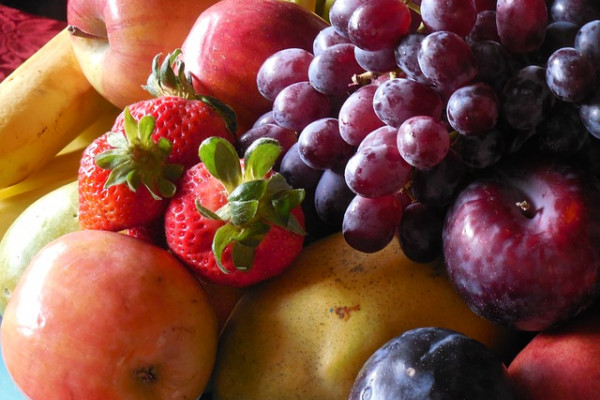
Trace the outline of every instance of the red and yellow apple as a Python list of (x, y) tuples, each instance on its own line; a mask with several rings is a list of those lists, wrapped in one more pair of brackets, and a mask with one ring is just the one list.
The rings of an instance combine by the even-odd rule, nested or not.
[(159, 53), (167, 54), (180, 46), (200, 13), (218, 0), (87, 0), (69, 0), (67, 4), (67, 21), (71, 30), (74, 51), (85, 75), (96, 90), (112, 103), (121, 108), (139, 100), (151, 97), (142, 87), (146, 82), (151, 70), (153, 57)]
[(105, 400), (160, 399), (197, 399), (205, 389), (215, 361), (217, 344), (217, 320), (204, 290), (196, 278), (169, 252), (146, 242), (118, 233), (103, 231), (76, 231), (59, 237), (41, 249), (30, 263), (10, 299), (1, 324), (2, 352), (7, 369), (14, 381), (29, 398)]
[(276, 0), (223, 0), (210, 7), (199, 16), (182, 45), (182, 57), (187, 69), (192, 75), (195, 89), (202, 94), (214, 96), (231, 106), (236, 112), (241, 133), (249, 128), (257, 119), (271, 108), (271, 102), (261, 96), (257, 88), (256, 81), (258, 70), (266, 58), (278, 51), (287, 48), (302, 48), (311, 52), (313, 41), (319, 31), (328, 25), (320, 16), (292, 2)]

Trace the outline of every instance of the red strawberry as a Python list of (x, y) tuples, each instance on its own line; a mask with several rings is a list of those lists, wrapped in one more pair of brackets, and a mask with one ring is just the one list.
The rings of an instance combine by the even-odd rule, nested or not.
[[(79, 219), (83, 229), (102, 229), (115, 231), (147, 225), (161, 216), (168, 204), (164, 199), (174, 195), (176, 181), (183, 170), (199, 162), (198, 149), (201, 142), (208, 137), (218, 136), (234, 142), (235, 116), (230, 108), (213, 98), (195, 95), (188, 77), (184, 77), (184, 66), (176, 60), (180, 51), (175, 51), (158, 67), (158, 56), (154, 59), (153, 73), (149, 78), (147, 88), (156, 98), (135, 103), (125, 109), (117, 118), (111, 131), (95, 140), (84, 152), (80, 163), (79, 178)], [(174, 63), (180, 74), (176, 76), (172, 68)], [(177, 96), (165, 94), (177, 92)]]
[(169, 248), (196, 273), (203, 279), (215, 283), (239, 287), (251, 285), (279, 274), (295, 259), (302, 249), (304, 238), (304, 217), (300, 204), (304, 197), (304, 190), (291, 188), (280, 174), (273, 173), (271, 169), (282, 149), (276, 140), (265, 138), (258, 139), (245, 153), (244, 160), (240, 160), (233, 146), (221, 138), (208, 138), (200, 147), (200, 157), (202, 162), (187, 170), (179, 183), (177, 192), (170, 202), (165, 214), (165, 232)]

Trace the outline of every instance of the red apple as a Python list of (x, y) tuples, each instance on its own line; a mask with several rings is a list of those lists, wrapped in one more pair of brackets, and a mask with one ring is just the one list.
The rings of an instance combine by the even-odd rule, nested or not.
[(29, 265), (16, 288), (6, 309), (0, 330), (2, 337), (2, 354), (9, 372), (15, 382), (30, 399), (130, 400), (135, 399), (196, 399), (202, 394), (214, 364), (217, 342), (217, 321), (204, 290), (196, 278), (167, 251), (143, 241), (118, 233), (103, 231), (77, 231), (60, 237), (42, 248)]
[(598, 298), (600, 273), (600, 193), (598, 183), (594, 177), (569, 164), (547, 160), (507, 160), (503, 166), (487, 177), (475, 180), (460, 192), (447, 214), (443, 234), (444, 257), (450, 279), (468, 304), (476, 313), (497, 323), (528, 331), (538, 331), (550, 328), (578, 314)]
[(197, 92), (216, 97), (233, 107), (238, 116), (240, 131), (245, 131), (262, 115), (271, 109), (271, 102), (261, 96), (257, 88), (256, 79), (259, 68), (268, 57), (278, 51), (287, 48), (301, 48), (312, 52), (313, 41), (317, 34), (328, 25), (322, 18), (294, 3), (280, 0), (223, 0), (210, 7), (199, 16), (182, 46), (182, 56), (188, 70), (192, 75)]
[(516, 356), (508, 368), (509, 377), (514, 384), (515, 389), (520, 399), (529, 400), (562, 400), (566, 399), (589, 400), (598, 399), (600, 392), (600, 315), (597, 311), (584, 314), (580, 317), (570, 321), (558, 328), (537, 334)]
[(159, 53), (167, 54), (180, 46), (200, 13), (218, 0), (87, 0), (69, 0), (67, 4), (67, 20), (72, 32), (72, 39), (74, 51), (85, 75), (96, 90), (112, 103), (121, 108), (138, 101), (152, 96), (142, 88), (151, 72), (152, 59)]

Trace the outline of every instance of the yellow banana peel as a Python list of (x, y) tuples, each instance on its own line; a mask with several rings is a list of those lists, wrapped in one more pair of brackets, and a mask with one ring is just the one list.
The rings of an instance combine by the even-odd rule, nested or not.
[(97, 119), (87, 127), (73, 140), (39, 170), (33, 173), (19, 183), (0, 190), (0, 237), (1, 239), (13, 221), (32, 203), (47, 193), (77, 178), (79, 163), (83, 149), (96, 138), (111, 128), (119, 110), (114, 108), (99, 115)]
[(70, 142), (102, 115), (116, 108), (106, 100), (89, 84), (82, 71), (74, 54), (68, 31), (64, 29), (21, 65), (0, 84), (0, 189), (17, 183), (39, 170)]

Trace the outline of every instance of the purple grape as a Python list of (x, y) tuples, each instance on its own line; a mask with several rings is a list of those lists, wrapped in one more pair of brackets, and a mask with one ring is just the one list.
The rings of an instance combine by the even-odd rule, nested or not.
[(345, 43), (332, 46), (322, 51), (319, 55), (314, 57), (309, 67), (308, 74), (311, 85), (320, 92), (329, 95), (342, 95), (348, 93), (354, 75), (366, 72), (357, 62), (354, 55), (354, 45)]
[(378, 145), (362, 146), (350, 159), (346, 165), (344, 174), (347, 184), (353, 192), (365, 197), (379, 197), (393, 194), (403, 188), (409, 181), (412, 168), (401, 156), (395, 142), (391, 143), (383, 143)]
[(450, 31), (464, 38), (472, 29), (475, 24), (477, 16), (477, 12), (475, 4), (473, 0), (423, 0), (420, 7), (422, 20), (426, 28), (431, 32), (438, 31)]
[(397, 128), (407, 119), (413, 116), (422, 115), (428, 115), (438, 119), (441, 117), (443, 110), (443, 103), (441, 98), (437, 92), (430, 87), (418, 82), (404, 78), (395, 78), (386, 81), (378, 86), (373, 98), (373, 107), (378, 117), (387, 124)]
[(307, 165), (302, 159), (298, 151), (298, 143), (294, 143), (285, 154), (280, 164), (279, 171), (280, 173), (292, 187), (297, 188), (311, 189), (316, 187), (323, 172), (324, 171), (315, 169)]
[(256, 140), (260, 138), (265, 137), (276, 139), (282, 147), (283, 149), (275, 166), (277, 169), (281, 161), (291, 146), (297, 142), (297, 135), (294, 130), (286, 129), (274, 124), (265, 124), (250, 129), (241, 135), (237, 141), (238, 151), (240, 155), (243, 155), (249, 146)]
[(545, 65), (548, 58), (555, 51), (564, 47), (573, 47), (575, 42), (575, 38), (579, 29), (578, 26), (570, 22), (563, 21), (559, 21), (548, 24), (542, 45), (540, 47), (537, 52), (539, 55), (539, 61), (540, 65)]
[(428, 263), (433, 261), (442, 254), (442, 236), (444, 213), (442, 210), (422, 204), (423, 203), (415, 202), (404, 208), (402, 217), (398, 229), (398, 239), (401, 247), (404, 253), (410, 260), (421, 263)]
[(311, 123), (302, 130), (298, 138), (298, 149), (300, 156), (305, 163), (309, 166), (316, 169), (336, 169), (343, 168), (346, 162), (354, 152), (355, 148), (344, 141), (341, 137), (339, 131), (339, 124), (337, 118), (322, 118)]
[(451, 149), (444, 160), (434, 167), (426, 170), (415, 169), (412, 175), (412, 181), (410, 189), (413, 196), (419, 202), (435, 207), (444, 207), (450, 204), (461, 186), (466, 175), (467, 170), (465, 165), (456, 152)]
[(432, 83), (441, 89), (451, 91), (471, 81), (477, 75), (477, 63), (469, 46), (463, 38), (452, 32), (446, 31), (436, 31), (426, 36), (423, 40), (418, 55), (418, 62), (422, 72)]
[(412, 33), (401, 38), (397, 45), (395, 50), (396, 64), (406, 75), (410, 79), (423, 83), (429, 84), (428, 79), (424, 76), (418, 63), (418, 55), (422, 42), (426, 35), (422, 33)]
[(355, 195), (349, 188), (345, 181), (344, 175), (331, 170), (324, 170), (315, 190), (315, 196), (314, 201), (317, 214), (321, 220), (341, 231), (345, 211)]
[(600, 140), (600, 88), (597, 88), (595, 92), (589, 99), (582, 103), (579, 111), (582, 122), (591, 135)]
[(548, 87), (556, 97), (564, 101), (576, 103), (580, 102), (587, 98), (593, 91), (596, 86), (596, 73), (594, 67), (588, 58), (574, 48), (571, 47), (567, 48), (562, 48), (556, 51), (549, 57), (546, 70), (546, 79)]
[(329, 115), (331, 108), (330, 100), (328, 96), (314, 89), (309, 81), (295, 83), (285, 88), (278, 94), (273, 103), (272, 110), (274, 119), (277, 124), (285, 128), (300, 131), (310, 123), (318, 119), (323, 118)]
[(392, 71), (397, 69), (396, 63), (395, 50), (393, 47), (385, 48), (381, 50), (371, 51), (364, 50), (356, 46), (354, 49), (355, 57), (357, 62), (364, 70), (376, 73), (383, 73)]
[(505, 83), (501, 97), (501, 114), (511, 127), (521, 130), (532, 129), (548, 116), (555, 102), (555, 98), (548, 86), (546, 82), (545, 69), (539, 66), (531, 65), (521, 69)]
[(275, 119), (274, 119), (272, 110), (269, 110), (259, 117), (254, 123), (252, 127), (256, 127), (267, 124), (276, 124)]
[(465, 165), (474, 168), (480, 169), (489, 167), (500, 161), (505, 152), (506, 146), (504, 136), (502, 130), (495, 128), (480, 135), (472, 136), (459, 136), (453, 146), (453, 149), (458, 153)]
[(368, 134), (363, 140), (358, 147), (356, 151), (360, 151), (367, 147), (384, 146), (392, 146), (396, 145), (397, 141), (397, 135), (398, 129), (388, 125), (384, 125), (376, 129)]
[(348, 38), (348, 23), (351, 16), (358, 6), (365, 3), (370, 0), (336, 0), (332, 5), (329, 11), (329, 19), (332, 27), (342, 36)]
[(581, 120), (578, 107), (571, 103), (558, 101), (555, 105), (550, 115), (536, 127), (536, 134), (535, 136), (537, 147), (540, 151), (549, 154), (563, 157), (573, 155), (580, 151), (587, 142), (590, 135)]
[(485, 83), (479, 82), (470, 85), (464, 86), (456, 90), (450, 97), (448, 101), (446, 111), (448, 122), (455, 130), (464, 135), (477, 135), (490, 130), (495, 126), (499, 116), (499, 100), (497, 95), (493, 88)]
[(362, 87), (350, 95), (341, 107), (338, 115), (340, 135), (346, 142), (353, 146), (358, 146), (367, 135), (374, 130), (384, 125), (384, 122), (379, 119), (373, 108), (373, 98), (374, 94), (377, 89), (377, 85), (371, 84)]
[(408, 119), (398, 128), (397, 143), (398, 150), (403, 159), (409, 164), (419, 169), (429, 169), (440, 163), (445, 158), (450, 146), (450, 140), (448, 132), (445, 125), (437, 119), (427, 116), (416, 116)]
[(313, 58), (313, 54), (303, 49), (297, 48), (287, 48), (274, 53), (265, 60), (257, 72), (257, 87), (262, 96), (272, 102), (280, 91), (291, 84), (308, 80), (308, 67)]
[(401, 37), (408, 33), (411, 22), (411, 17), (409, 9), (402, 1), (396, 0), (370, 0), (358, 6), (352, 13), (349, 19), (347, 28), (348, 32), (348, 36), (355, 45), (365, 50), (375, 51), (393, 47)]
[(600, 78), (600, 20), (595, 20), (583, 25), (576, 34), (574, 42), (574, 47), (587, 57), (591, 62), (594, 65), (597, 77)]
[(327, 26), (318, 33), (313, 42), (313, 55), (316, 56), (320, 54), (325, 49), (337, 44), (350, 43), (350, 41), (348, 38), (341, 35), (337, 32), (333, 26)]
[(571, 22), (579, 26), (581, 26), (590, 21), (600, 19), (600, 3), (596, 0), (551, 0), (550, 15), (553, 21), (566, 21)]
[(496, 8), (497, 0), (474, 0), (476, 7), (477, 11), (480, 12), (486, 10), (495, 10)]
[(501, 43), (510, 51), (516, 53), (524, 53), (538, 49), (541, 45), (543, 41), (548, 19), (547, 15), (546, 0), (521, 0), (517, 1), (509, 0), (498, 0), (496, 10), (496, 23)]
[(478, 13), (474, 26), (466, 37), (467, 42), (471, 43), (484, 40), (491, 40), (496, 42), (500, 42), (500, 38), (498, 34), (496, 23), (496, 14), (495, 10), (485, 10)]
[(402, 216), (402, 209), (396, 196), (392, 195), (374, 198), (368, 198), (357, 195), (352, 199), (345, 212), (342, 227), (342, 233), (347, 243), (356, 250), (367, 253), (373, 253), (382, 249), (390, 243), (393, 239)]
[(513, 74), (516, 68), (516, 63), (513, 56), (498, 42), (489, 40), (485, 40), (472, 43), (471, 48), (477, 63), (477, 74), (474, 80), (486, 83), (493, 87), (496, 91), (500, 92), (506, 82)]
[(301, 205), (305, 219), (305, 230), (307, 234), (305, 238), (305, 245), (313, 242), (319, 239), (340, 231), (341, 227), (335, 227), (320, 219), (315, 208), (315, 188), (305, 189), (305, 198)]

